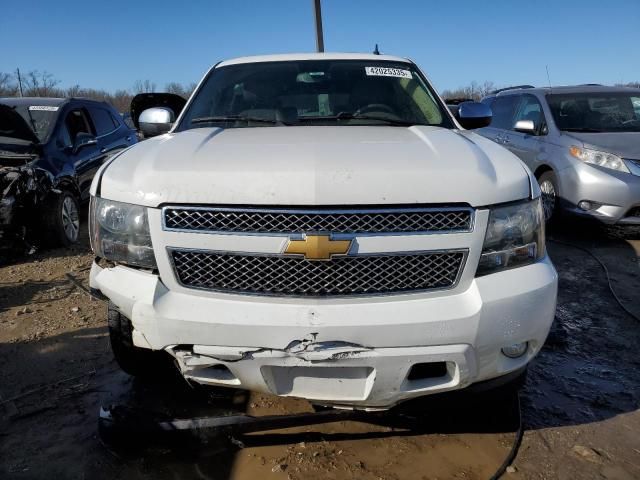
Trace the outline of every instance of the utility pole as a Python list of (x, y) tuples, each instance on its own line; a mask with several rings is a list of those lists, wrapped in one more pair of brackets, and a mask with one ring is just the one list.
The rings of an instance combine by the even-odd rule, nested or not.
[(315, 19), (316, 37), (317, 52), (324, 52), (323, 30), (322, 25), (321, 0), (312, 0), (314, 8)]
[(21, 78), (20, 71), (18, 67), (16, 70), (18, 80), (20, 97), (23, 97), (23, 92)]

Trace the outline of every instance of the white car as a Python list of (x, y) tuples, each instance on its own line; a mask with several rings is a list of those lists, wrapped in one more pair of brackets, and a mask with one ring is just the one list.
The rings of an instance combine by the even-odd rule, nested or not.
[(206, 74), (176, 121), (168, 107), (152, 108), (140, 114), (140, 128), (168, 132), (131, 147), (104, 165), (92, 184), (90, 231), (95, 256), (89, 283), (110, 299), (109, 326), (114, 356), (125, 371), (135, 375), (158, 374), (164, 364), (158, 352), (168, 352), (188, 381), (305, 398), (316, 404), (383, 410), (409, 398), (480, 385), (485, 388), (519, 380), (544, 342), (554, 316), (558, 277), (545, 249), (543, 216), (537, 182), (519, 159), (495, 143), (465, 129), (487, 126), (491, 115), (489, 106), (465, 102), (454, 118), (415, 63), (393, 56), (358, 54), (293, 54), (241, 58), (218, 63)]

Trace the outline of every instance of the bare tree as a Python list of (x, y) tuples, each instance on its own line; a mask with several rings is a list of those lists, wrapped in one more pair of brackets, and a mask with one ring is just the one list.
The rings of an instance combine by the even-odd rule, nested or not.
[(69, 97), (77, 97), (81, 96), (81, 90), (82, 92), (81, 86), (77, 84), (67, 88), (66, 92), (66, 96)]
[(479, 100), (488, 95), (497, 88), (493, 81), (484, 81), (483, 83), (479, 83), (476, 81), (472, 81), (470, 85), (452, 90), (444, 90), (442, 93), (443, 98), (448, 99), (466, 99)]
[[(111, 104), (120, 112), (128, 112), (130, 108), (130, 101), (136, 93), (147, 93), (156, 91), (156, 84), (149, 80), (137, 80), (131, 90), (121, 89), (112, 93), (108, 91), (82, 87), (78, 84), (65, 88), (59, 87), (60, 81), (55, 78), (53, 74), (46, 71), (33, 70), (22, 75), (23, 92), (25, 96), (78, 97), (83, 97), (106, 102)], [(19, 91), (15, 73), (8, 73), (0, 72), (0, 97), (18, 96)], [(178, 94), (186, 98), (195, 90), (197, 83), (182, 84), (178, 82), (168, 82), (165, 87), (165, 91)]]
[(33, 70), (25, 74), (23, 82), (25, 86), (24, 91), (26, 96), (40, 96), (38, 97), (52, 96), (55, 92), (55, 88), (60, 82), (50, 73), (45, 71), (41, 72), (37, 70)]
[(178, 94), (176, 95), (186, 96), (185, 89), (182, 84), (181, 84), (177, 82), (170, 82), (165, 85), (165, 92), (169, 93)]
[(616, 84), (616, 86), (629, 87), (636, 88), (640, 88), (640, 81), (634, 81), (632, 82), (624, 83), (620, 83)]
[(18, 87), (16, 81), (15, 83), (14, 75), (9, 73), (0, 72), (0, 96), (13, 96), (17, 95), (18, 91)]
[(136, 80), (133, 87), (134, 93), (138, 94), (141, 93), (148, 93), (156, 91), (156, 84), (147, 79), (143, 81), (141, 80)]
[(130, 109), (130, 105), (132, 97), (131, 93), (129, 91), (120, 89), (116, 91), (113, 95), (110, 103), (120, 112), (128, 112)]

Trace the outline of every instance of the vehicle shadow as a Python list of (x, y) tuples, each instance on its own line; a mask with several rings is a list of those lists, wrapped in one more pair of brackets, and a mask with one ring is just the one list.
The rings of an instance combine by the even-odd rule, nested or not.
[(48, 259), (72, 257), (91, 253), (88, 230), (88, 205), (81, 208), (81, 219), (78, 243), (65, 247), (52, 247), (47, 244), (48, 238), (47, 239), (48, 232), (38, 232), (36, 237), (27, 240), (27, 242), (19, 241), (14, 241), (9, 245), (5, 245), (0, 251), (0, 266), (15, 266), (36, 261), (43, 261)]
[(206, 439), (197, 451), (182, 444), (170, 449), (165, 445), (158, 445), (152, 439), (123, 449), (103, 444), (98, 434), (98, 414), (101, 405), (124, 404), (165, 415), (185, 416), (239, 413), (246, 410), (247, 394), (242, 391), (196, 388), (186, 383), (175, 369), (170, 369), (157, 380), (140, 381), (123, 373), (116, 364), (111, 354), (106, 327), (94, 327), (63, 333), (34, 341), (0, 342), (0, 478), (84, 478), (103, 479), (126, 478), (162, 479), (179, 478), (201, 478), (197, 470), (215, 472), (214, 478), (229, 478), (233, 460), (226, 440)]

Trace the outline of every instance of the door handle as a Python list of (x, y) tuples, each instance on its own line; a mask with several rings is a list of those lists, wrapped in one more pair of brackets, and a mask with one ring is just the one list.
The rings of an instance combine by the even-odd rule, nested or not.
[(509, 144), (510, 142), (509, 138), (507, 137), (503, 137), (503, 143), (505, 144)]
[(126, 138), (125, 136), (125, 141), (130, 142), (131, 140), (131, 136), (127, 136)]
[(100, 153), (106, 153), (107, 151), (107, 150), (104, 146), (100, 151)]

